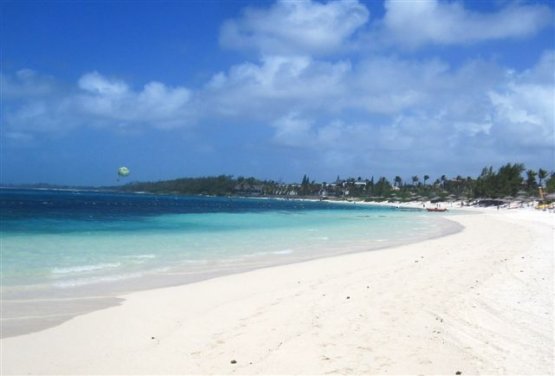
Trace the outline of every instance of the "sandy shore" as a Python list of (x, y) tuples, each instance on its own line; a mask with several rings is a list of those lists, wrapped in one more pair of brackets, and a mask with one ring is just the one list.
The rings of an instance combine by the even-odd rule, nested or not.
[(1, 340), (1, 374), (328, 374), (456, 374), (554, 374), (554, 320), (554, 214), (519, 210), (450, 217), (465, 227), (462, 232), (424, 242), (371, 252), (352, 254), (242, 273), (182, 286), (139, 292), (124, 296), (123, 304), (73, 318), (59, 326), (35, 333)]

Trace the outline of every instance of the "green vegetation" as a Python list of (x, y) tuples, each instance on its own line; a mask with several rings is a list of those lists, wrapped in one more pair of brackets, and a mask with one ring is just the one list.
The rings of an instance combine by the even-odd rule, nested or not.
[(491, 167), (484, 167), (477, 178), (457, 176), (451, 179), (443, 175), (434, 180), (427, 174), (420, 177), (416, 175), (404, 180), (399, 176), (395, 176), (392, 183), (385, 177), (366, 179), (360, 177), (343, 179), (339, 177), (332, 183), (317, 183), (304, 174), (300, 184), (286, 184), (268, 180), (223, 175), (214, 177), (186, 178), (155, 182), (137, 182), (124, 185), (121, 189), (127, 191), (138, 191), (169, 194), (207, 195), (270, 196), (336, 198), (357, 199), (381, 201), (387, 200), (396, 201), (430, 200), (434, 201), (457, 200), (471, 200), (481, 198), (501, 199), (539, 197), (538, 187), (545, 187), (546, 193), (555, 192), (555, 173), (550, 174), (544, 169), (534, 170), (526, 169), (524, 165), (508, 163), (495, 170)]
[(502, 198), (508, 196), (516, 196), (521, 189), (524, 188), (522, 174), (525, 169), (523, 164), (508, 164), (501, 167), (497, 173), (493, 172), (492, 168), (484, 168), (479, 178), (477, 179), (474, 190), (474, 195), (480, 197)]
[(277, 185), (275, 182), (258, 180), (252, 177), (248, 178), (241, 177), (235, 178), (225, 175), (214, 177), (186, 178), (154, 182), (137, 182), (124, 185), (122, 189), (128, 191), (140, 191), (153, 193), (197, 195), (214, 195), (219, 196), (239, 194), (244, 195), (272, 195)]

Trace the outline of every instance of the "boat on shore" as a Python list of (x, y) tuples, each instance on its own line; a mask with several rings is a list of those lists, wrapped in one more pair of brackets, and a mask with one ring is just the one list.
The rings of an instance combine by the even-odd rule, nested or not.
[(445, 208), (427, 208), (425, 209), (429, 212), (444, 212), (448, 210)]

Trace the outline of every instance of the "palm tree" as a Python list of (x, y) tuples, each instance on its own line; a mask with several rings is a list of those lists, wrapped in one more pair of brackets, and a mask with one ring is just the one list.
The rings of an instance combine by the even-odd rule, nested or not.
[(399, 176), (395, 176), (394, 181), (395, 186), (400, 187), (401, 187), (402, 183), (402, 178)]
[(417, 185), (415, 184), (418, 183), (419, 179), (419, 177), (417, 176), (412, 176), (412, 179), (413, 185)]
[(536, 183), (536, 178), (537, 174), (536, 171), (530, 169), (526, 171), (527, 181), (526, 179), (526, 184), (530, 190), (531, 189), (534, 188), (534, 187)]
[(424, 175), (423, 179), (424, 177), (424, 186), (426, 183), (426, 181), (431, 177), (428, 175)]
[(538, 171), (539, 185), (542, 186), (542, 183), (544, 179), (548, 176), (548, 172), (545, 170), (541, 168)]

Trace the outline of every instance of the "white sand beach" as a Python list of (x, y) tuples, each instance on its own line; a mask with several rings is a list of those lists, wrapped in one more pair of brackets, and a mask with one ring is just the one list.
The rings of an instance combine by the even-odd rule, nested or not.
[(338, 256), (226, 276), (182, 286), (130, 293), (121, 305), (78, 316), (58, 326), (33, 333), (1, 340), (1, 374), (356, 374), (507, 374), (554, 374), (554, 214), (524, 210), (493, 210), (478, 214), (465, 214), (449, 217), (465, 227), (462, 232), (431, 240), (382, 250)]

